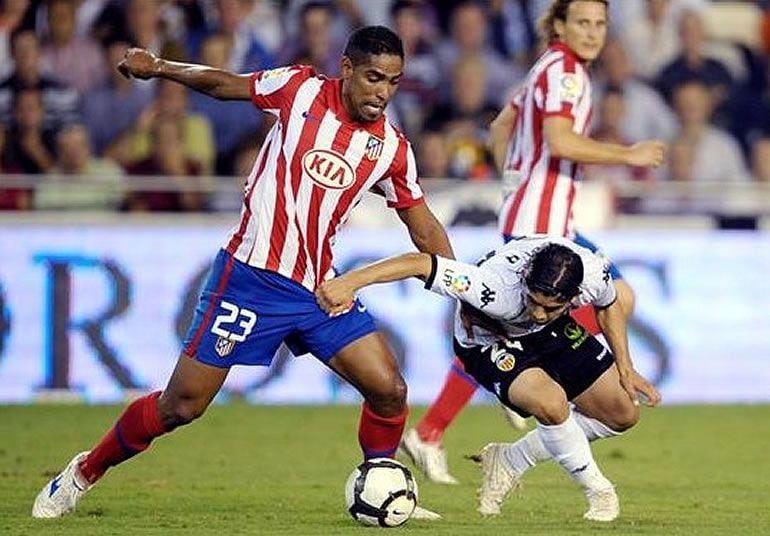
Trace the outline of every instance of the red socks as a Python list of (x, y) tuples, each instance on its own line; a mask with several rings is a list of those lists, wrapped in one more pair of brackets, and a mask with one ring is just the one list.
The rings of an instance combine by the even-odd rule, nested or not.
[(577, 323), (583, 327), (593, 336), (603, 333), (596, 319), (596, 315), (594, 307), (590, 304), (579, 307), (570, 313), (572, 317)]
[(132, 457), (148, 448), (152, 440), (167, 432), (160, 419), (157, 400), (162, 392), (158, 391), (136, 400), (128, 406), (112, 428), (101, 441), (79, 465), (80, 472), (92, 485), (110, 468)]
[(384, 457), (393, 458), (403, 432), (408, 412), (408, 408), (400, 415), (393, 417), (383, 417), (374, 413), (365, 401), (362, 408), (358, 434), (359, 443), (365, 459)]
[(417, 434), (423, 441), (435, 443), (441, 442), (445, 430), (470, 400), (478, 388), (476, 381), (464, 371), (464, 367), (459, 359), (455, 357), (446, 378), (440, 394), (434, 401), (416, 427)]

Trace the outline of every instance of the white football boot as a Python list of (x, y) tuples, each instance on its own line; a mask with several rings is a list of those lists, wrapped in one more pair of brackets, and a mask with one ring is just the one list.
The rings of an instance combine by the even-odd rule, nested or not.
[(32, 510), (32, 516), (36, 518), (57, 518), (74, 510), (78, 501), (90, 487), (81, 483), (76, 475), (78, 463), (88, 455), (89, 451), (78, 453), (71, 461), (64, 470), (47, 483), (36, 497)]
[(417, 505), (414, 510), (410, 518), (417, 520), (426, 520), (430, 521), (439, 520), (443, 517), (439, 514)]
[(590, 507), (583, 517), (588, 520), (603, 522), (609, 522), (615, 520), (619, 515), (619, 500), (614, 488), (610, 488), (599, 490), (586, 490), (586, 496)]
[(401, 440), (399, 447), (399, 451), (407, 455), (424, 475), (429, 480), (436, 483), (445, 484), (457, 484), (458, 480), (449, 473), (446, 452), (440, 444), (426, 442), (421, 440), (416, 430), (412, 428), (406, 431)]
[(503, 443), (490, 443), (483, 448), (480, 455), (480, 459), (482, 470), (482, 479), (478, 494), (479, 505), (477, 509), (479, 513), (485, 516), (491, 516), (500, 514), (502, 505), (510, 493), (520, 485), (520, 478), (510, 467), (503, 454), (503, 450), (507, 444)]

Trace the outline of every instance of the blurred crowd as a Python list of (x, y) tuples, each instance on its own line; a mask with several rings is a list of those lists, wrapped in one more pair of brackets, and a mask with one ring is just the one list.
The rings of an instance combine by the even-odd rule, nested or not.
[[(60, 208), (184, 211), (211, 210), (211, 198), (182, 184), (175, 191), (124, 189), (136, 177), (170, 177), (182, 183), (191, 177), (246, 176), (271, 124), (249, 102), (218, 102), (165, 80), (145, 82), (124, 79), (114, 68), (129, 46), (144, 47), (167, 59), (200, 63), (245, 73), (293, 63), (312, 64), (319, 73), (337, 76), (341, 52), (350, 29), (371, 23), (393, 27), (405, 42), (406, 66), (400, 89), (387, 113), (414, 143), (421, 177), (451, 180), (498, 180), (486, 143), (489, 123), (514, 92), (542, 47), (536, 23), (551, 0), (0, 0), (0, 175), (31, 174), (42, 177), (34, 188), (0, 186), (0, 209)], [(770, 7), (767, 2), (710, 2), (706, 0), (611, 0), (609, 40), (593, 74), (595, 111), (593, 137), (627, 144), (654, 137), (671, 143), (667, 165), (658, 171), (606, 166), (587, 168), (588, 181), (770, 181)]]

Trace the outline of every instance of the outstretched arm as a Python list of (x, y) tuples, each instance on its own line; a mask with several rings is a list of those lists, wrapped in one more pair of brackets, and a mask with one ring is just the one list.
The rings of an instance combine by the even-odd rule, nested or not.
[(138, 48), (132, 48), (126, 51), (124, 58), (117, 66), (118, 70), (127, 78), (135, 77), (141, 79), (164, 78), (178, 82), (197, 91), (221, 100), (250, 100), (250, 76), (236, 74), (229, 71), (213, 68), (207, 66), (169, 61), (158, 57), (146, 50)]
[(432, 267), (431, 255), (424, 253), (408, 253), (386, 259), (364, 267), (351, 271), (323, 283), (316, 291), (316, 297), (321, 308), (331, 315), (341, 314), (348, 310), (354, 300), (356, 292), (362, 288), (377, 283), (382, 283), (402, 280), (411, 277), (418, 277), (424, 280), (430, 275)]

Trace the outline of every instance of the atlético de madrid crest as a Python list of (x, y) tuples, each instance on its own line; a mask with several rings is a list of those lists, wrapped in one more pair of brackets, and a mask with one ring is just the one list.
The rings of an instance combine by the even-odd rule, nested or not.
[(383, 140), (373, 135), (370, 135), (366, 144), (366, 148), (365, 153), (366, 158), (370, 160), (374, 160), (378, 159), (382, 152), (384, 144)]
[(230, 354), (233, 350), (235, 345), (235, 341), (230, 340), (220, 336), (215, 344), (215, 350), (218, 355), (223, 358)]

